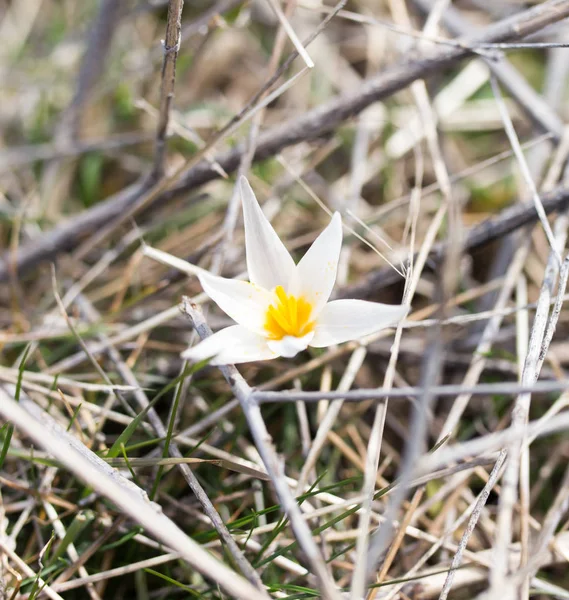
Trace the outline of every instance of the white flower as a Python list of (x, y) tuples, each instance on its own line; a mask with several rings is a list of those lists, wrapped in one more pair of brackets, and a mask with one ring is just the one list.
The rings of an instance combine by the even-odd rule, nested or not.
[(335, 282), (342, 240), (342, 225), (339, 213), (335, 213), (330, 223), (315, 241), (297, 265), (264, 215), (247, 180), (243, 176), (239, 182), (243, 205), (247, 266), (250, 282), (222, 278), (202, 271), (198, 274), (203, 289), (214, 302), (237, 323), (214, 334), (183, 353), (182, 358), (197, 361), (212, 357), (210, 364), (221, 365), (294, 356), (309, 346), (324, 347), (363, 337), (400, 321), (407, 314), (407, 307), (399, 305), (388, 305), (353, 299), (345, 299), (328, 302)]

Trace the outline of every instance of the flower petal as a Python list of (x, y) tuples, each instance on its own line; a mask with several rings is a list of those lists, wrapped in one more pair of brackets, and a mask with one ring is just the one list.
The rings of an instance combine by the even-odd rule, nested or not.
[(401, 305), (390, 305), (354, 299), (345, 299), (333, 301), (325, 305), (317, 319), (315, 329), (315, 335), (310, 345), (314, 347), (324, 347), (360, 338), (395, 324), (406, 316), (409, 307)]
[(201, 273), (199, 277), (201, 285), (206, 293), (224, 312), (238, 323), (249, 329), (258, 333), (263, 333), (266, 310), (273, 299), (273, 295), (264, 289), (254, 284), (244, 281), (229, 279), (216, 276), (209, 273)]
[(335, 283), (342, 241), (342, 223), (340, 214), (336, 212), (328, 225), (317, 238), (297, 265), (294, 285), (299, 288), (290, 292), (304, 297), (312, 306), (312, 318), (316, 317), (325, 305), (329, 298)]
[(210, 365), (216, 365), (235, 364), (260, 360), (268, 360), (277, 358), (277, 354), (268, 347), (266, 339), (240, 325), (235, 325), (219, 331), (182, 353), (182, 358), (196, 362), (213, 356)]
[(294, 357), (297, 354), (307, 348), (314, 336), (314, 332), (310, 332), (303, 337), (285, 336), (279, 340), (269, 340), (267, 343), (268, 347), (278, 355), (288, 358)]
[(278, 284), (286, 287), (295, 269), (295, 264), (289, 253), (260, 208), (250, 184), (245, 177), (241, 177), (239, 182), (243, 207), (247, 267), (250, 281), (268, 290), (273, 290)]

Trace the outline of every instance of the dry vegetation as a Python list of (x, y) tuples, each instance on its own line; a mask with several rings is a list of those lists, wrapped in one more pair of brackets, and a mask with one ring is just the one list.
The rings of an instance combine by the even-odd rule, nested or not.
[[(568, 315), (564, 309), (569, 198), (567, 108), (569, 0), (524, 3), (519, 0), (352, 0), (335, 5), (314, 0), (229, 0), (186, 2), (179, 0), (1, 0), (0, 5), (0, 240), (4, 249), (0, 269), (0, 599), (66, 599), (281, 598), (475, 598), (569, 598), (569, 417), (566, 375)], [(343, 214), (345, 239), (335, 295), (411, 305), (409, 317), (397, 328), (358, 342), (239, 368), (192, 368), (179, 357), (189, 343), (231, 323), (202, 293), (197, 279), (145, 257), (143, 243), (227, 277), (242, 275), (245, 264), (240, 202), (233, 188), (238, 173), (247, 175), (286, 246), (299, 257), (337, 209)], [(203, 308), (180, 305), (186, 295)]]

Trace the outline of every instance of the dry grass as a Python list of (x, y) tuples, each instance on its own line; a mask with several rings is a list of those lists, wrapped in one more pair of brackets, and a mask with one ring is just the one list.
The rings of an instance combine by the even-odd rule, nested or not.
[[(422, 0), (353, 1), (324, 6), (318, 1), (113, 1), (4, 0), (0, 2), (0, 191), (0, 239), (4, 249), (0, 274), (0, 598), (267, 598), (477, 598), (569, 598), (569, 471), (568, 351), (565, 300), (569, 138), (565, 124), (569, 62), (565, 46), (569, 0), (552, 0), (530, 7), (514, 2)], [(227, 277), (243, 277), (245, 265), (240, 203), (234, 187), (236, 173), (246, 174), (280, 236), (298, 258), (337, 210), (343, 213), (345, 240), (335, 295), (411, 305), (409, 317), (394, 331), (383, 331), (365, 341), (273, 361), (226, 368), (192, 368), (179, 358), (186, 345), (230, 323), (203, 295), (196, 277), (145, 257), (143, 243)]]

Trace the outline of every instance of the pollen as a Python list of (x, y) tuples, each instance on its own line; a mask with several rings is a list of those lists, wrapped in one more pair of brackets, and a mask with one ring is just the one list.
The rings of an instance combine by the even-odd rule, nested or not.
[(264, 327), (270, 339), (275, 340), (280, 340), (286, 336), (302, 337), (314, 329), (314, 321), (310, 321), (312, 310), (311, 304), (303, 298), (287, 294), (282, 286), (277, 286), (275, 289), (276, 300), (268, 307), (266, 314)]

